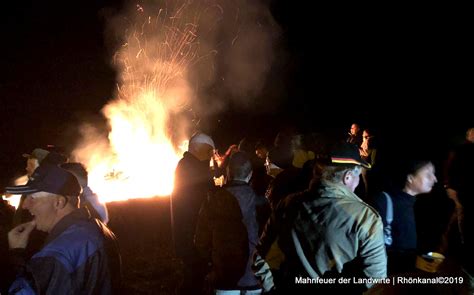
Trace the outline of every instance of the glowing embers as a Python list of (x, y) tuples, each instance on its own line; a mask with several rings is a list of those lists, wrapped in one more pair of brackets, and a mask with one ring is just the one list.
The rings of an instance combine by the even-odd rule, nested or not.
[[(189, 101), (193, 94), (187, 80), (188, 67), (195, 58), (198, 46), (196, 39), (197, 24), (195, 14), (189, 11), (187, 4), (168, 10), (153, 11), (138, 5), (134, 15), (126, 17), (125, 41), (113, 58), (119, 72), (119, 82), (116, 98), (103, 108), (103, 112), (108, 121), (109, 127), (108, 136), (91, 125), (83, 127), (84, 140), (74, 152), (74, 158), (86, 165), (89, 172), (89, 185), (102, 202), (159, 196), (167, 196), (172, 192), (174, 179), (174, 170), (183, 153), (178, 148), (181, 139), (185, 137), (181, 124), (172, 118), (189, 105)], [(145, 15), (149, 12), (158, 14), (154, 16)]]

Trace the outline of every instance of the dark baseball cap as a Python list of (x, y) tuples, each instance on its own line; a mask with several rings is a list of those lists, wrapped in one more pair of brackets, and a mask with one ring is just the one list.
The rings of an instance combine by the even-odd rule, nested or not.
[(337, 145), (331, 150), (330, 155), (330, 165), (334, 166), (353, 165), (357, 165), (362, 166), (366, 168), (371, 168), (371, 165), (361, 158), (358, 147), (356, 145), (349, 143), (345, 142)]
[(29, 154), (25, 153), (26, 154), (21, 155), (26, 158), (32, 158), (37, 159), (40, 164), (45, 157), (49, 154), (49, 151), (41, 148), (36, 148)]
[(52, 145), (47, 145), (46, 147), (42, 148), (36, 148), (30, 153), (24, 153), (22, 156), (29, 159), (34, 158), (32, 159), (37, 159), (40, 164), (44, 162), (48, 162), (47, 163), (59, 165), (68, 161), (68, 157), (64, 155), (63, 150), (59, 147)]
[(75, 176), (70, 172), (55, 165), (40, 165), (35, 171), (26, 185), (13, 186), (5, 188), (5, 192), (11, 194), (30, 194), (42, 191), (60, 195), (77, 197), (81, 192), (81, 188)]

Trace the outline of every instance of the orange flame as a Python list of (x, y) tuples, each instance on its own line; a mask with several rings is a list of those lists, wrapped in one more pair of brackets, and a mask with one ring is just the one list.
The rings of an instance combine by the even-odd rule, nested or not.
[[(175, 167), (181, 156), (175, 148), (171, 140), (171, 129), (176, 132), (176, 126), (171, 126), (170, 115), (178, 112), (188, 105), (192, 93), (186, 79), (189, 64), (195, 58), (197, 49), (196, 34), (197, 26), (185, 16), (187, 6), (183, 5), (175, 10), (169, 18), (161, 9), (157, 17), (145, 17), (143, 7), (137, 8), (137, 19), (143, 20), (138, 28), (132, 27), (128, 29), (127, 41), (115, 55), (114, 61), (121, 70), (121, 80), (116, 99), (104, 107), (103, 112), (108, 120), (111, 130), (106, 138), (90, 125), (82, 126), (84, 140), (73, 153), (74, 159), (85, 164), (89, 172), (89, 185), (102, 202), (169, 195), (173, 188)], [(185, 137), (182, 134), (173, 134), (173, 138)]]
[[(9, 195), (2, 195), (1, 197), (8, 202), (9, 205), (13, 206), (17, 209), (18, 209), (21, 197), (21, 195), (7, 194)], [(19, 177), (14, 180), (14, 185), (22, 185), (26, 184), (28, 180), (28, 176), (26, 175), (22, 175), (24, 176)]]

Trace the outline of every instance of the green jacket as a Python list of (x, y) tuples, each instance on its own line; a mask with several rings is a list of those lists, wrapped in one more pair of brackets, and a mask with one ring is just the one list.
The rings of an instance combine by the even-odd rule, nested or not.
[[(314, 197), (306, 199), (302, 202), (293, 225), (294, 231), (303, 251), (296, 254), (302, 262), (302, 252), (317, 275), (321, 277), (328, 272), (344, 274), (349, 271), (353, 275), (370, 278), (386, 278), (387, 259), (383, 236), (383, 226), (381, 218), (375, 210), (342, 185), (328, 182), (323, 182)], [(347, 268), (357, 262), (357, 269), (360, 273), (354, 273), (353, 269)], [(297, 244), (293, 239), (293, 244)]]
[[(288, 196), (279, 205), (270, 219), (267, 225), (257, 248), (259, 255), (254, 263), (255, 270), (262, 282), (267, 282), (266, 290), (272, 289), (272, 274), (264, 260), (270, 246), (276, 239), (284, 254), (285, 258), (281, 271), (288, 281), (294, 281), (296, 276), (311, 277), (337, 277), (386, 278), (387, 259), (383, 237), (383, 227), (381, 219), (376, 210), (371, 207), (342, 185), (323, 181), (320, 185), (304, 192)], [(372, 286), (366, 284), (366, 289)]]

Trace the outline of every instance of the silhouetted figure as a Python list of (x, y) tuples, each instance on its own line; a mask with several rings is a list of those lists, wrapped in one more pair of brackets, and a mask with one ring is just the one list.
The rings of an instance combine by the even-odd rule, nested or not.
[(196, 248), (193, 243), (199, 210), (210, 192), (214, 189), (214, 183), (211, 175), (210, 166), (210, 162), (215, 148), (213, 140), (207, 135), (202, 133), (197, 133), (190, 138), (188, 150), (179, 162), (175, 171), (175, 184), (171, 199), (172, 219), (172, 228), (175, 251), (178, 258), (182, 259), (184, 266), (184, 279), (183, 284), (180, 289), (180, 294), (200, 294), (204, 286), (204, 280), (206, 272), (206, 263), (200, 257)]
[(355, 123), (353, 123), (348, 134), (347, 142), (355, 145), (358, 147), (360, 147), (362, 143), (362, 135), (361, 130), (359, 125)]
[(244, 152), (237, 152), (230, 156), (227, 168), (227, 182), (225, 186), (215, 191), (203, 205), (200, 212), (196, 233), (195, 243), (202, 257), (209, 261), (212, 265), (208, 280), (212, 294), (220, 294), (226, 291), (232, 291), (237, 292), (244, 291), (248, 294), (260, 294), (261, 290), (259, 283), (251, 268), (252, 262), (251, 258), (258, 239), (258, 227), (256, 217), (256, 201), (257, 197), (248, 183), (252, 175), (252, 165)]

